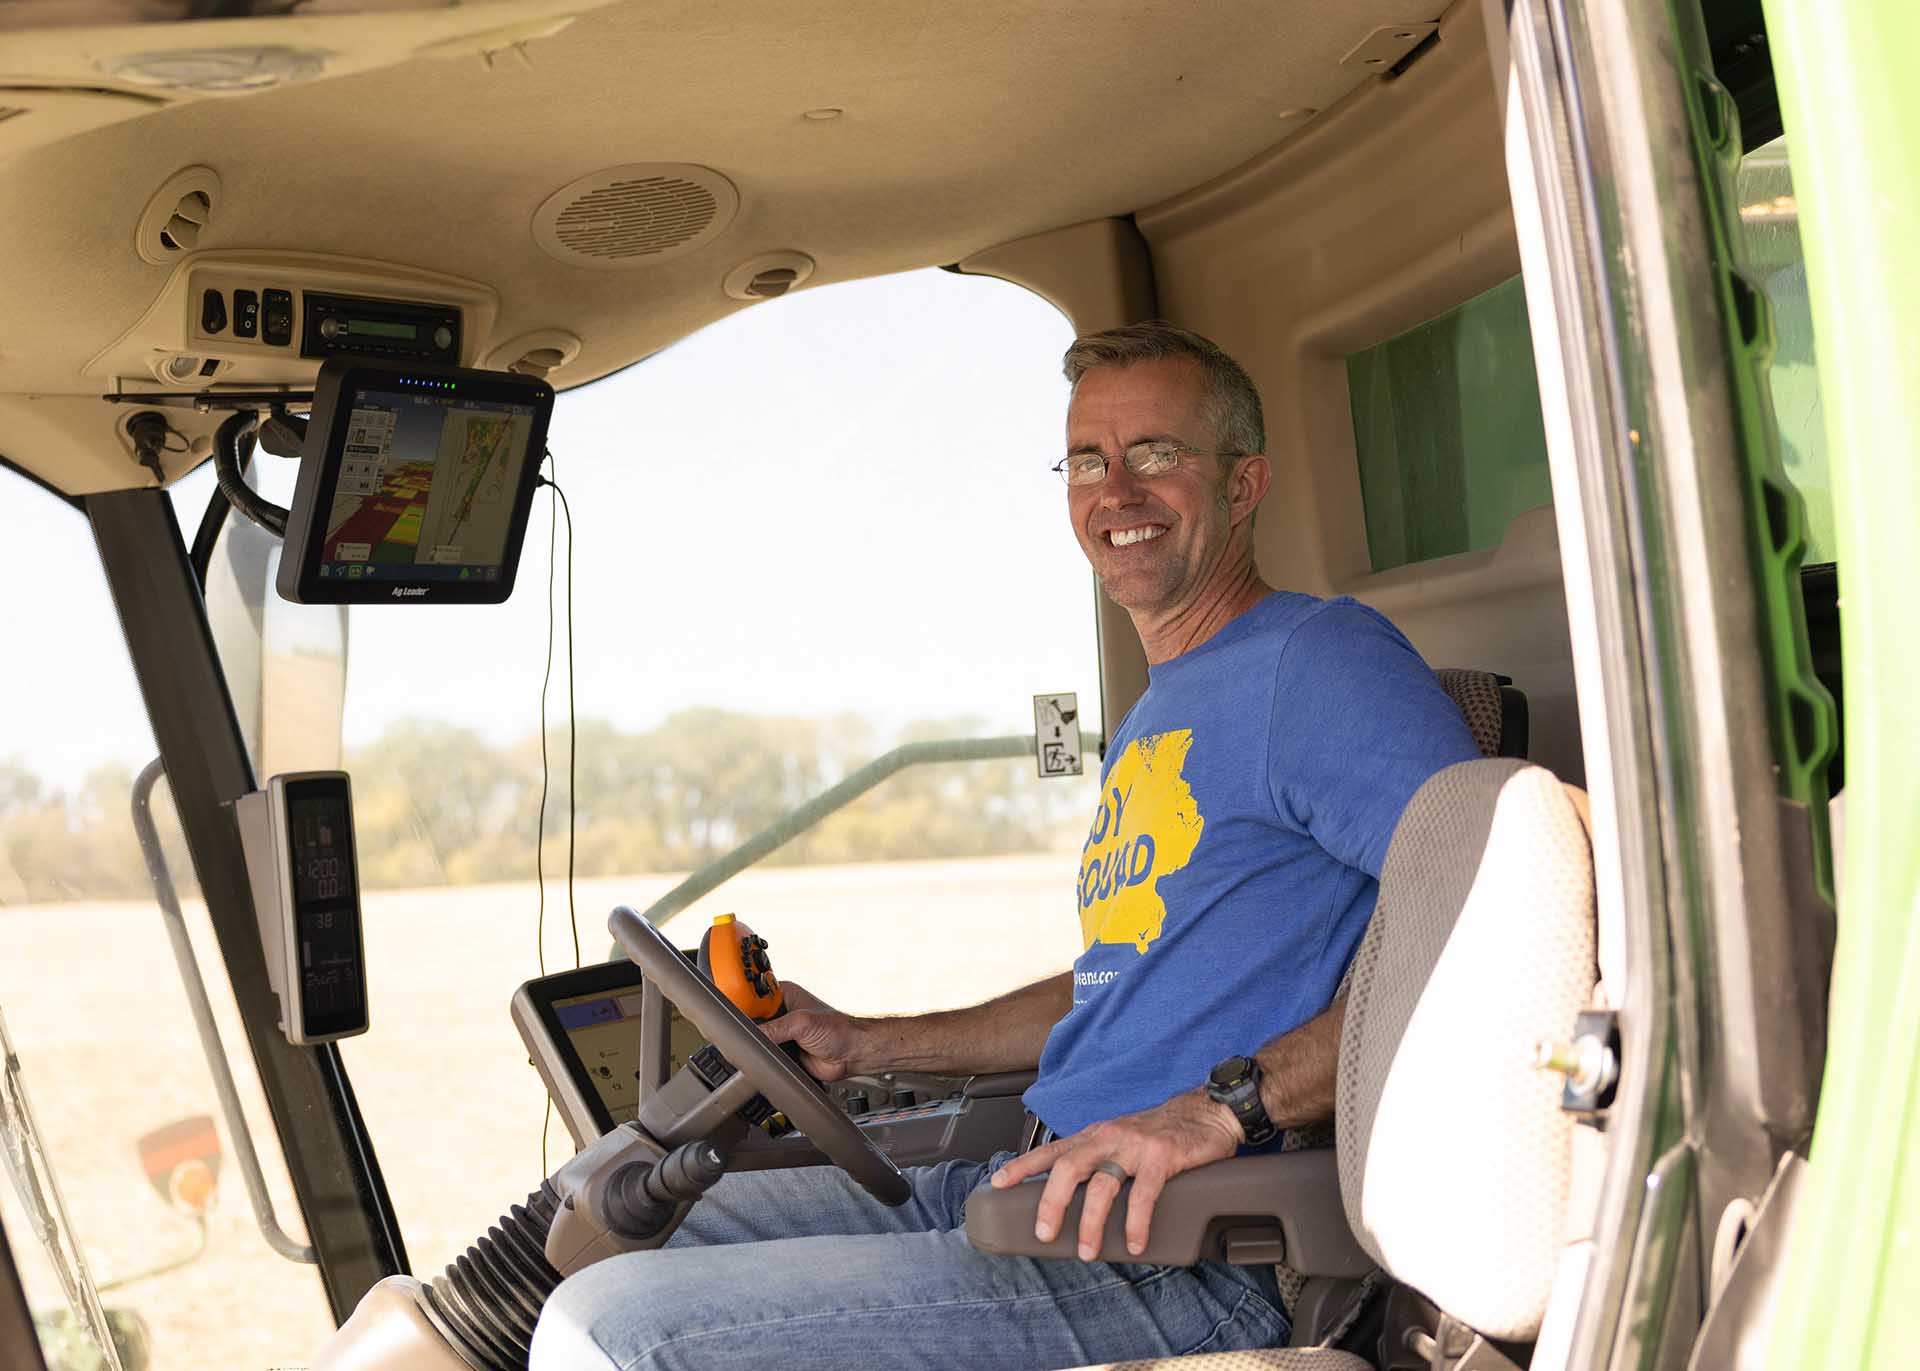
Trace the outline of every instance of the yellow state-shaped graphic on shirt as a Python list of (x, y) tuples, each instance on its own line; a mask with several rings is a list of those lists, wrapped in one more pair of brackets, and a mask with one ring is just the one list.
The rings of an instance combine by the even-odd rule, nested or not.
[(1082, 855), (1078, 893), (1084, 943), (1131, 944), (1143, 955), (1162, 932), (1167, 910), (1158, 889), (1159, 881), (1187, 866), (1205, 824), (1183, 770), (1193, 739), (1191, 730), (1177, 730), (1133, 740), (1110, 771)]

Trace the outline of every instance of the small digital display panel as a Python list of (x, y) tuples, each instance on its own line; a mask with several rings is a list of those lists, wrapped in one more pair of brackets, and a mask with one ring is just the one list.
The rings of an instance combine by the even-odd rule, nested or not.
[[(637, 966), (622, 960), (553, 973), (524, 983), (514, 995), (514, 1021), (577, 1139), (599, 1136), (636, 1117), (641, 1101), (644, 980)], [(667, 1019), (667, 1077), (678, 1071), (707, 1040), (672, 1004), (663, 1004)], [(557, 1084), (563, 1078), (570, 1089)]]
[[(322, 367), (279, 580), (282, 596), (303, 603), (403, 603), (409, 601), (500, 602), (513, 585), (553, 399), (551, 387), (531, 377), (448, 368), (387, 366), (350, 358), (333, 358)], [(355, 318), (346, 327), (395, 337), (415, 324)]]
[(638, 1077), (641, 992), (637, 989), (625, 994), (589, 995), (554, 1001), (554, 1012), (576, 1058), (614, 1126), (632, 1120), (637, 1114), (639, 1099)]
[(317, 1038), (362, 1030), (367, 1023), (367, 1004), (350, 807), (344, 781), (289, 782), (286, 798), (289, 858), (293, 876), (295, 945), (293, 973), (299, 977), (304, 1036)]
[[(639, 1101), (638, 1082), (642, 991), (636, 989), (555, 999), (552, 1011), (572, 1050), (577, 1071), (594, 1088), (613, 1128), (636, 1117)], [(706, 1041), (697, 1028), (669, 1006), (669, 1075), (677, 1071)]]

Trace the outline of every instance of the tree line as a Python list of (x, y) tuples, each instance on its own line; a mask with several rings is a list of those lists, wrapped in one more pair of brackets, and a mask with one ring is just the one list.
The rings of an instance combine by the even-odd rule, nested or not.
[[(548, 733), (544, 770), (538, 734), (502, 745), (466, 728), (420, 719), (404, 720), (348, 755), (363, 889), (532, 880), (536, 834), (545, 789), (544, 852), (548, 873), (565, 870), (569, 800), (573, 796), (575, 872), (583, 877), (691, 870), (717, 857), (901, 741), (979, 736), (977, 720), (927, 720), (883, 737), (859, 716), (772, 716), (705, 708), (676, 712), (654, 729), (629, 733), (599, 719), (579, 722), (570, 783), (565, 729)], [(768, 863), (809, 864), (979, 856), (1045, 850), (1076, 842), (1086, 797), (1081, 786), (1037, 782), (1031, 758), (908, 768), (773, 854)], [(130, 816), (131, 766), (102, 766), (70, 792), (51, 788), (19, 763), (0, 761), (0, 904), (150, 897), (151, 887)], [(182, 895), (194, 890), (193, 873), (164, 782), (155, 788), (153, 807), (168, 864)]]

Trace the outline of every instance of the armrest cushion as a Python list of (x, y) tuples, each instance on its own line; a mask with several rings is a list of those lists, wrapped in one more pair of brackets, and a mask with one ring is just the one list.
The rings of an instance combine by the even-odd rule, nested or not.
[[(1099, 1257), (1102, 1261), (1182, 1266), (1209, 1259), (1256, 1265), (1283, 1261), (1304, 1274), (1352, 1278), (1367, 1274), (1375, 1265), (1352, 1235), (1343, 1210), (1334, 1149), (1322, 1149), (1243, 1156), (1199, 1167), (1171, 1179), (1156, 1204), (1145, 1253), (1137, 1256), (1127, 1253), (1123, 1225), (1133, 1182), (1124, 1183), (1108, 1218)], [(966, 1231), (972, 1246), (993, 1254), (1075, 1259), (1084, 1186), (1071, 1199), (1061, 1231), (1051, 1243), (1038, 1242), (1033, 1230), (1045, 1177), (1036, 1177), (1004, 1191), (982, 1185), (967, 1198)]]

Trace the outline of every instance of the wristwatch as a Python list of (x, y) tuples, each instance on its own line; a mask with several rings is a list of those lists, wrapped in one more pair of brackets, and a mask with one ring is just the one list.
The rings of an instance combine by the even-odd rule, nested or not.
[(1219, 1063), (1211, 1069), (1206, 1088), (1209, 1098), (1227, 1106), (1241, 1123), (1247, 1145), (1260, 1146), (1274, 1138), (1278, 1131), (1266, 1112), (1260, 1096), (1261, 1069), (1253, 1058), (1235, 1055)]

